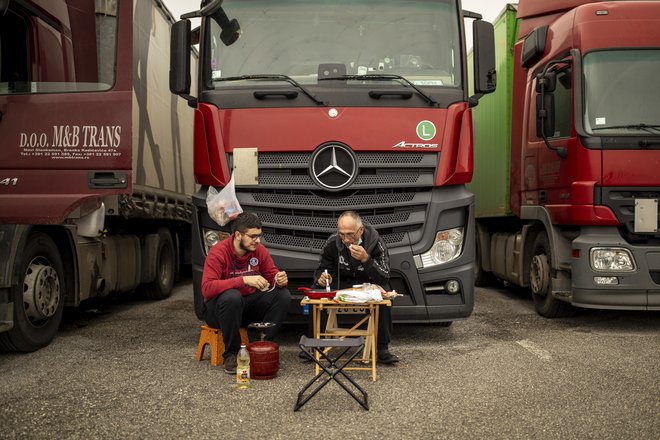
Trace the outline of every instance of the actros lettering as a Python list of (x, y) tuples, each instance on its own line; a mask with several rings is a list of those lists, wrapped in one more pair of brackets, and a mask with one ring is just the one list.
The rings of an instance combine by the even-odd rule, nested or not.
[(438, 148), (438, 144), (417, 143), (413, 143), (402, 141), (393, 146), (393, 148), (415, 148), (430, 149), (434, 149)]

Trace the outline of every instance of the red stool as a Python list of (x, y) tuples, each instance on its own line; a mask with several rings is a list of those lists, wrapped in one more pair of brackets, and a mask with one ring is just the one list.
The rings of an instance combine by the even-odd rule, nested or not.
[[(222, 332), (218, 329), (212, 328), (206, 325), (202, 325), (196, 356), (197, 361), (201, 361), (204, 354), (205, 346), (209, 345), (211, 349), (211, 363), (213, 367), (223, 364), (224, 360), (222, 356), (224, 349), (224, 345)], [(241, 328), (240, 331), (241, 339), (242, 343), (248, 344), (249, 340), (247, 330), (246, 328)]]

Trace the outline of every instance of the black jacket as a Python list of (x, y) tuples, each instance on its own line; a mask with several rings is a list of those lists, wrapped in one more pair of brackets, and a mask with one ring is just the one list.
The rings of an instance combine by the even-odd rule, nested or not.
[(385, 288), (389, 281), (390, 273), (388, 250), (375, 228), (367, 223), (363, 223), (364, 229), (362, 245), (370, 257), (364, 264), (352, 258), (348, 249), (342, 242), (337, 233), (332, 234), (325, 243), (318, 267), (314, 274), (314, 285), (316, 283), (323, 271), (327, 269), (333, 280), (331, 287), (335, 289), (348, 288), (355, 284), (361, 284), (365, 282), (377, 284)]

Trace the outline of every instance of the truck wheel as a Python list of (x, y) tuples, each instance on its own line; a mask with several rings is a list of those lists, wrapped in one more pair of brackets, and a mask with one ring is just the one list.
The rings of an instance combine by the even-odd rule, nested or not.
[(50, 237), (43, 233), (38, 232), (31, 235), (23, 252), (18, 274), (21, 278), (18, 284), (10, 289), (10, 297), (14, 305), (14, 327), (7, 332), (0, 334), (0, 347), (8, 351), (30, 352), (35, 351), (49, 344), (55, 336), (61, 322), (63, 313), (64, 295), (66, 291), (64, 267), (56, 245)]
[(551, 251), (548, 238), (546, 232), (541, 232), (536, 237), (533, 248), (532, 259), (530, 266), (530, 286), (535, 307), (538, 314), (547, 318), (558, 318), (574, 315), (574, 307), (569, 303), (559, 300), (552, 296), (551, 291), (551, 280), (552, 276), (551, 267)]
[(169, 231), (165, 228), (161, 228), (158, 232), (159, 237), (156, 258), (156, 279), (146, 286), (144, 294), (146, 298), (159, 300), (168, 298), (171, 294), (175, 276), (176, 276), (176, 256), (172, 237)]

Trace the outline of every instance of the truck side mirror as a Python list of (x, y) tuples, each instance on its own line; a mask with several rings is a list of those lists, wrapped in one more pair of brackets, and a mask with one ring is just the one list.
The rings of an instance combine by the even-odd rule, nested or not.
[(491, 23), (480, 20), (476, 20), (473, 24), (474, 66), (474, 90), (476, 95), (491, 93), (495, 91), (496, 87), (496, 71), (495, 58), (494, 29)]
[(238, 40), (240, 36), (241, 31), (239, 23), (236, 19), (231, 19), (233, 20), (228, 21), (227, 25), (222, 28), (221, 35), (220, 37), (222, 42), (227, 46), (229, 46)]
[(536, 99), (536, 136), (542, 138), (548, 148), (554, 151), (562, 158), (566, 158), (569, 150), (565, 147), (554, 147), (549, 143), (548, 138), (554, 136), (555, 132), (555, 113), (554, 92), (556, 88), (557, 76), (553, 66), (559, 64), (566, 64), (568, 61), (561, 60), (559, 61), (551, 61), (536, 78), (537, 79), (535, 90), (537, 92)]
[(539, 93), (545, 92), (550, 93), (554, 92), (556, 88), (556, 75), (555, 71), (548, 71), (544, 74), (537, 75), (536, 92)]
[(545, 93), (543, 94), (539, 93), (536, 97), (536, 136), (545, 140), (549, 136), (553, 136), (555, 129), (555, 121), (554, 94), (550, 93)]
[(536, 129), (537, 137), (545, 139), (549, 136), (554, 136), (555, 122), (554, 92), (556, 88), (556, 71), (548, 70), (542, 73), (537, 75), (537, 80), (535, 89), (537, 94), (536, 99)]
[(172, 27), (171, 32), (170, 57), (169, 86), (172, 93), (178, 95), (189, 96), (191, 85), (191, 24), (190, 20), (185, 19), (176, 22)]
[(240, 36), (241, 30), (237, 19), (229, 19), (222, 7), (219, 7), (211, 16), (218, 24), (222, 29), (220, 37), (221, 41), (227, 46), (229, 46), (238, 40)]
[(524, 68), (528, 68), (541, 57), (545, 50), (547, 35), (548, 25), (536, 28), (525, 37), (522, 50), (521, 59), (521, 66)]

